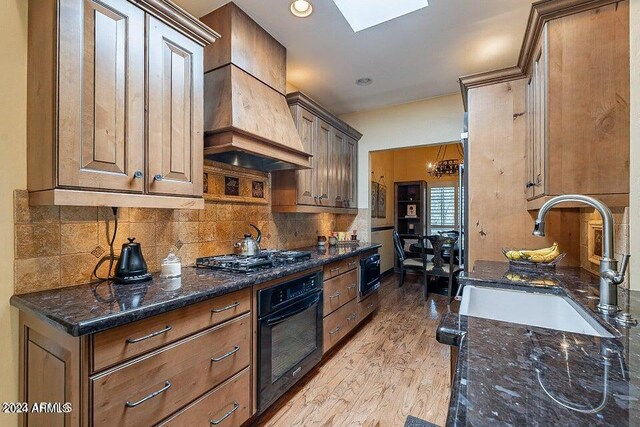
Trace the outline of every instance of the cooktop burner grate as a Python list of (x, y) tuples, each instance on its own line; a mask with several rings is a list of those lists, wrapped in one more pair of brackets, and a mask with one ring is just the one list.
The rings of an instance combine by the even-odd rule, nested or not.
[(311, 253), (304, 251), (263, 250), (259, 255), (238, 255), (234, 254), (215, 256), (196, 258), (196, 268), (212, 269), (238, 273), (251, 273), (276, 267), (300, 262), (311, 259)]

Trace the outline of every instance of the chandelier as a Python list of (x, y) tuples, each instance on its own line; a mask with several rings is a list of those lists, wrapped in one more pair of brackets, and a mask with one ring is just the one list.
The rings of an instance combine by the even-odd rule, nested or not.
[(459, 167), (463, 162), (463, 153), (461, 144), (455, 144), (459, 158), (451, 159), (453, 158), (446, 159), (446, 155), (447, 149), (450, 144), (440, 145), (437, 157), (437, 161), (434, 163), (429, 163), (427, 168), (429, 175), (435, 178), (440, 178), (444, 176), (454, 176), (459, 174)]

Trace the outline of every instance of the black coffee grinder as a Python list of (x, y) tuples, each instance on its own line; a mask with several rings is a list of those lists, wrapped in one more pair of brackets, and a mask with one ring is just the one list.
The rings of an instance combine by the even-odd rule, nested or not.
[(118, 260), (113, 278), (113, 283), (124, 284), (133, 284), (145, 282), (151, 280), (151, 274), (148, 273), (147, 265), (142, 254), (141, 244), (134, 242), (135, 238), (129, 237), (128, 243), (124, 243)]

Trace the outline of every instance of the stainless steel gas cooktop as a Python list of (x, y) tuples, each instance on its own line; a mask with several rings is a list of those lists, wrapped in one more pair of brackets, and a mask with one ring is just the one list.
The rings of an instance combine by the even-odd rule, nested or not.
[(263, 250), (257, 255), (238, 255), (234, 254), (215, 256), (196, 258), (196, 268), (214, 269), (238, 273), (251, 273), (272, 268), (304, 261), (311, 259), (311, 253), (306, 251), (265, 250)]

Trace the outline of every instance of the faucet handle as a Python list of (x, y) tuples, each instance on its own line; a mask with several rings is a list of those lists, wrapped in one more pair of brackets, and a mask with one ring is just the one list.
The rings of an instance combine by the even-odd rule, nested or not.
[(622, 279), (620, 282), (624, 281), (624, 276), (625, 276), (628, 265), (628, 261), (630, 257), (630, 254), (623, 254), (622, 257), (621, 264), (618, 270), (618, 274)]

